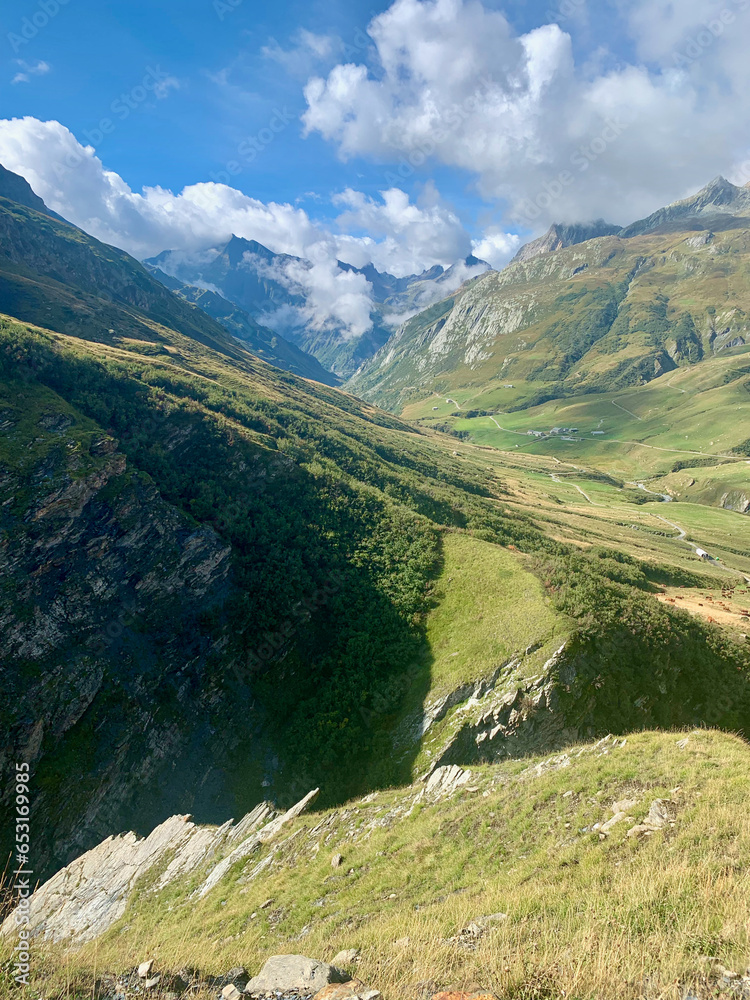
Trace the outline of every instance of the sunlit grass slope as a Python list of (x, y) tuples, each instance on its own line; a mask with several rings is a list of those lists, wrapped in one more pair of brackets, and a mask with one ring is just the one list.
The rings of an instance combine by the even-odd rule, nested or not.
[[(702, 730), (682, 733), (644, 733), (575, 748), (560, 756), (472, 769), (471, 780), (449, 798), (436, 802), (421, 797), (421, 786), (374, 795), (335, 811), (303, 817), (281, 839), (235, 867), (205, 899), (190, 897), (201, 875), (159, 895), (144, 890), (105, 939), (76, 953), (74, 983), (89, 996), (95, 969), (125, 970), (148, 955), (164, 969), (191, 965), (216, 974), (242, 963), (253, 973), (271, 953), (303, 953), (330, 960), (341, 948), (362, 948), (357, 974), (390, 999), (415, 994), (422, 982), (434, 988), (479, 986), (501, 997), (642, 997), (647, 976), (650, 995), (671, 996), (698, 983), (707, 970), (705, 955), (742, 972), (750, 959), (750, 925), (747, 907), (750, 882), (746, 860), (750, 851), (750, 746), (735, 736)], [(478, 916), (507, 913), (471, 950), (449, 940)], [(670, 821), (664, 829), (647, 836), (628, 836), (628, 830), (643, 820), (655, 799), (666, 800)], [(47, 997), (57, 997), (66, 975), (65, 960), (50, 951), (44, 963)], [(627, 816), (603, 836), (598, 827), (613, 817), (613, 805), (624, 799)], [(332, 871), (331, 856), (341, 851), (344, 866)], [(255, 878), (251, 872), (271, 854), (271, 860)]]

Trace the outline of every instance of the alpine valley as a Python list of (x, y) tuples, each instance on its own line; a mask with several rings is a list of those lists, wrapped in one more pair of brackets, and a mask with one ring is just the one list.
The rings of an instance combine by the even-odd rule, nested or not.
[[(198, 253), (172, 248), (142, 263), (50, 212), (21, 176), (0, 169), (0, 733), (0, 847), (13, 858), (17, 763), (28, 763), (36, 890), (25, 912), (35, 954), (28, 998), (267, 995), (328, 998), (430, 996), (442, 990), (520, 999), (750, 995), (748, 918), (750, 658), (750, 190), (722, 180), (624, 229), (606, 222), (555, 225), (499, 272), (475, 257), (404, 278), (339, 262), (371, 287), (371, 329), (355, 338), (305, 320), (304, 276), (315, 264), (237, 237)], [(12, 993), (16, 920), (9, 889), (0, 941), (0, 993)]]

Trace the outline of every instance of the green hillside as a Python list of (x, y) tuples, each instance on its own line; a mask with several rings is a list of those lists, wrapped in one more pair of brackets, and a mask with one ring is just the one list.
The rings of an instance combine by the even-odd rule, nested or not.
[(557, 399), (616, 392), (629, 392), (669, 372), (675, 373), (746, 345), (750, 339), (747, 316), (750, 311), (748, 191), (723, 183), (726, 187), (711, 185), (688, 203), (692, 215), (676, 208), (646, 225), (516, 261), (503, 271), (487, 273), (462, 287), (455, 295), (407, 321), (349, 383), (353, 391), (400, 413), (405, 407), (426, 406), (432, 396), (453, 397), (475, 409), (504, 413)]
[[(506, 453), (405, 421), (351, 395), (280, 371), (255, 357), (213, 320), (160, 285), (133, 259), (40, 212), (10, 202), (1, 204), (0, 296), (24, 317), (0, 316), (0, 656), (4, 667), (2, 849), (9, 849), (13, 760), (29, 760), (34, 784), (35, 871), (44, 877), (114, 833), (131, 828), (145, 834), (172, 814), (192, 812), (200, 823), (220, 824), (270, 798), (283, 807), (317, 786), (323, 808), (369, 792), (408, 784), (440, 763), (479, 764), (540, 753), (608, 733), (709, 724), (737, 732), (750, 721), (750, 647), (739, 631), (680, 608), (664, 589), (743, 591), (749, 555), (743, 515), (723, 509), (698, 541), (715, 549), (718, 561), (702, 562), (687, 539), (700, 525), (679, 526), (687, 511), (652, 512), (658, 505), (600, 475), (581, 487), (550, 459)], [(482, 713), (483, 696), (501, 699), (503, 736)]]

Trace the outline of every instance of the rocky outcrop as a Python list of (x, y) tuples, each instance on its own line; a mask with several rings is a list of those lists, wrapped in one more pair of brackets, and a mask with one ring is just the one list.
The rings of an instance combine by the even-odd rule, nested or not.
[(259, 974), (248, 982), (245, 993), (263, 994), (277, 992), (287, 993), (291, 991), (318, 992), (333, 983), (343, 983), (348, 979), (347, 975), (331, 965), (299, 955), (278, 955), (268, 959)]
[[(139, 839), (133, 832), (109, 838), (63, 869), (34, 893), (30, 901), (28, 929), (30, 936), (75, 946), (99, 937), (122, 916), (141, 880), (148, 877), (155, 892), (204, 865), (208, 872), (199, 892), (202, 897), (220, 881), (232, 865), (274, 839), (286, 825), (304, 812), (319, 794), (317, 788), (284, 814), (277, 815), (268, 803), (261, 804), (236, 824), (231, 821), (217, 828), (197, 826), (187, 815), (176, 815), (157, 827), (148, 837)], [(15, 914), (10, 914), (0, 929), (0, 933), (10, 937), (16, 930)]]
[[(3, 745), (0, 751), (0, 806), (7, 806), (13, 762), (28, 762), (32, 774), (37, 873), (43, 875), (132, 821), (134, 788), (149, 783), (188, 746), (215, 695), (209, 685), (196, 693), (193, 682), (212, 654), (214, 639), (198, 627), (199, 615), (224, 601), (230, 585), (230, 550), (211, 529), (196, 525), (164, 500), (148, 478), (130, 471), (115, 442), (52, 394), (27, 385), (18, 401), (4, 409), (11, 430), (5, 434), (8, 458), (0, 467), (0, 576), (5, 590), (0, 610), (0, 660), (3, 664)], [(184, 703), (184, 717), (169, 710), (169, 703)], [(166, 817), (152, 797), (156, 822)]]

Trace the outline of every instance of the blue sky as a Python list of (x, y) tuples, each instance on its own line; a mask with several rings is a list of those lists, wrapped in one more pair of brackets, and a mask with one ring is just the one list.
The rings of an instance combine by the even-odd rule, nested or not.
[[(184, 241), (192, 247), (223, 237), (227, 225), (273, 244), (273, 249), (301, 253), (322, 241), (362, 262), (370, 248), (377, 265), (404, 272), (475, 248), (500, 267), (522, 239), (555, 222), (605, 217), (624, 224), (702, 185), (720, 172), (740, 180), (750, 152), (749, 0), (394, 0), (281, 0), (262, 4), (246, 0), (185, 0), (156, 4), (142, 0), (20, 0), (5, 18), (0, 43), (0, 161), (27, 176), (47, 202), (77, 223), (139, 255)], [(458, 125), (445, 126), (456, 106), (468, 108)], [(391, 187), (404, 193), (386, 205), (380, 193)], [(154, 187), (169, 190), (172, 200), (146, 192)]]

